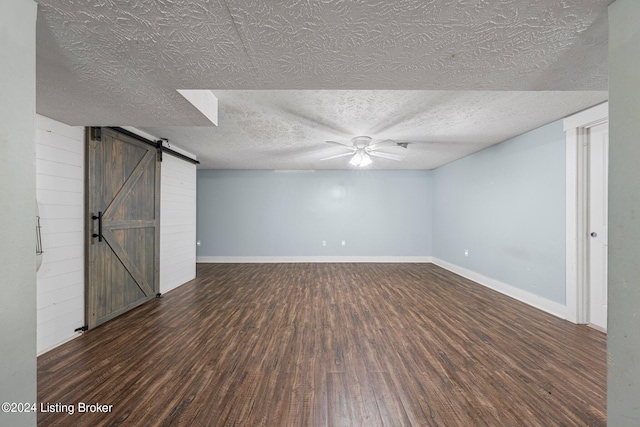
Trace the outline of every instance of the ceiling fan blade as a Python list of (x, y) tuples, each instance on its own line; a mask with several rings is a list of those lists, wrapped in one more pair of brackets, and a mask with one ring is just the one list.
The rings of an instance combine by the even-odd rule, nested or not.
[(400, 161), (404, 158), (404, 156), (396, 155), (397, 154), (386, 153), (378, 151), (369, 151), (368, 154), (372, 156), (384, 158), (393, 160)]
[(345, 153), (337, 155), (327, 157), (319, 159), (320, 160), (322, 161), (327, 160), (333, 159), (346, 156), (350, 156), (354, 154), (353, 152), (348, 152), (350, 153)]
[(324, 142), (334, 144), (350, 148), (351, 149), (353, 149), (353, 145), (349, 144), (342, 143), (334, 141), (326, 141)]
[(389, 139), (375, 143), (370, 145), (369, 144), (369, 148), (374, 149), (374, 150), (380, 147), (398, 147), (397, 142), (393, 140)]

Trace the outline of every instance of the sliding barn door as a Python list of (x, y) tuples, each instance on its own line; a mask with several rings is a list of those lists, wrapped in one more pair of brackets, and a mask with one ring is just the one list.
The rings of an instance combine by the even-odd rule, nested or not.
[(159, 291), (159, 226), (160, 168), (155, 147), (140, 142), (108, 128), (89, 128), (87, 132), (87, 228), (86, 314), (88, 327), (93, 328), (155, 297)]

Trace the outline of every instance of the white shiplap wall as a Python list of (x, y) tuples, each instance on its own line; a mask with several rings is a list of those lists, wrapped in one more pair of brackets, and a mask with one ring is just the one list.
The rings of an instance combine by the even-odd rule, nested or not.
[[(84, 206), (84, 128), (70, 126), (39, 115), (36, 119), (35, 143), (36, 147), (36, 193), (40, 210), (44, 254), (42, 266), (37, 275), (37, 353), (41, 354), (79, 335), (73, 331), (85, 323), (83, 218)], [(196, 252), (195, 248), (196, 230), (196, 166), (169, 155), (164, 155), (161, 167), (161, 216), (160, 289), (163, 293), (175, 288), (195, 277)]]
[(84, 324), (84, 255), (83, 251), (84, 171), (84, 131), (82, 127), (72, 127), (37, 114), (35, 135), (36, 157), (36, 196), (39, 203), (43, 249), (43, 263), (37, 275), (37, 353), (41, 354), (78, 335), (74, 330)]
[(160, 291), (164, 293), (194, 278), (196, 274), (196, 166), (173, 156), (164, 154), (161, 169), (161, 209), (160, 266)]

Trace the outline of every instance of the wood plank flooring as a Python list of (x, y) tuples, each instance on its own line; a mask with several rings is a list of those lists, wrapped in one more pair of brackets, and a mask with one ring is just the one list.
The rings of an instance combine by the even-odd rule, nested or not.
[[(344, 426), (606, 426), (606, 335), (590, 328), (566, 322), (469, 281), (432, 264), (198, 264), (198, 278), (39, 357), (38, 362), (38, 403), (74, 405), (75, 414), (39, 412), (38, 426)], [(113, 405), (111, 413), (77, 413), (78, 402)]]

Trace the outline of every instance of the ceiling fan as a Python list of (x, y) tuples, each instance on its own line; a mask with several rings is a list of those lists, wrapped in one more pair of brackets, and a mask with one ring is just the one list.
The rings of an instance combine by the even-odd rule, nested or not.
[(403, 159), (401, 155), (379, 151), (382, 148), (398, 147), (407, 148), (407, 143), (398, 142), (388, 139), (370, 145), (372, 138), (368, 136), (357, 136), (352, 138), (349, 144), (333, 141), (326, 141), (327, 143), (339, 145), (350, 149), (350, 152), (326, 157), (319, 160), (327, 160), (347, 156), (352, 156), (349, 164), (359, 167), (364, 167), (372, 163), (371, 156), (384, 158), (399, 161)]

